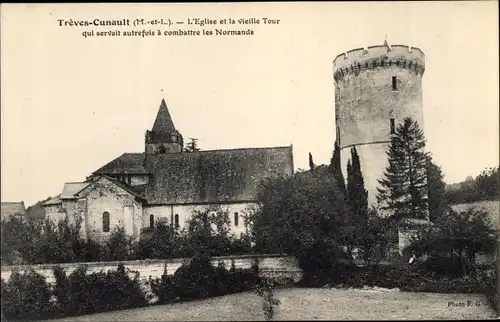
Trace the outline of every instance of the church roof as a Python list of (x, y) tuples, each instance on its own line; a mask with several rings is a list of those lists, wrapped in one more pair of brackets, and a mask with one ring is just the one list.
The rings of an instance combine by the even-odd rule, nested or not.
[[(142, 189), (142, 194), (150, 204), (216, 203), (215, 202), (255, 201), (259, 182), (264, 178), (274, 175), (291, 175), (293, 171), (292, 147), (253, 148), (218, 150), (147, 155), (143, 169), (152, 175), (148, 185), (132, 189)], [(133, 154), (133, 158), (128, 154), (124, 154), (97, 171), (93, 174), (103, 173), (102, 169), (106, 167), (106, 172), (111, 174), (128, 173), (132, 165), (142, 164), (142, 159), (139, 163), (140, 156), (144, 159), (144, 154)], [(125, 169), (119, 166), (126, 164)], [(132, 160), (137, 163), (130, 162)]]
[(43, 206), (47, 206), (51, 205), (60, 204), (62, 202), (61, 198), (61, 194), (58, 195), (50, 199), (41, 205)]
[(7, 218), (13, 215), (22, 214), (20, 215), (25, 215), (26, 211), (25, 207), (24, 202), (20, 201), (22, 202), (1, 202), (1, 218), (2, 220)]
[(61, 199), (76, 199), (75, 194), (84, 189), (88, 184), (89, 186), (89, 182), (68, 182), (70, 183), (65, 183), (63, 190), (60, 196)]
[(152, 131), (156, 132), (169, 133), (175, 132), (176, 130), (164, 99), (162, 99), (156, 118), (153, 126)]
[(144, 159), (144, 153), (125, 153), (110, 162), (93, 173), (96, 174), (115, 174), (119, 173), (126, 174), (146, 174), (149, 172), (143, 167)]

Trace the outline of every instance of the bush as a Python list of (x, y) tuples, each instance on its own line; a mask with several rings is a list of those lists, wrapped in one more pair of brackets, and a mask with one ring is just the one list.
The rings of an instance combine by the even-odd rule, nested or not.
[(123, 309), (139, 307), (147, 305), (147, 301), (139, 283), (139, 274), (136, 273), (134, 279), (130, 279), (124, 266), (120, 264), (116, 271), (112, 271), (88, 274), (86, 266), (79, 266), (67, 279), (64, 273), (55, 270), (56, 284), (55, 292), (62, 311), (66, 315), (77, 315), (88, 314)]
[(41, 319), (48, 318), (53, 312), (53, 307), (50, 301), (51, 295), (50, 289), (43, 276), (30, 269), (22, 275), (17, 272), (13, 272), (7, 284), (2, 279), (1, 295), (2, 313), (6, 319)]
[(241, 292), (253, 289), (258, 278), (258, 266), (256, 265), (249, 269), (237, 269), (233, 267), (229, 270), (226, 269), (223, 263), (219, 263), (218, 267), (213, 266), (209, 257), (204, 254), (199, 254), (191, 259), (190, 265), (183, 265), (177, 270), (173, 276), (167, 276), (165, 272), (160, 279), (151, 280), (151, 286), (153, 293), (158, 297), (160, 305), (178, 300), (183, 301), (199, 299)]

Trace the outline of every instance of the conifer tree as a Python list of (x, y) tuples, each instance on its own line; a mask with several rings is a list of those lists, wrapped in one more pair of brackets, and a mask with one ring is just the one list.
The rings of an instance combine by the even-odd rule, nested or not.
[(340, 147), (337, 141), (337, 139), (335, 142), (333, 154), (329, 166), (330, 170), (334, 177), (341, 192), (345, 195), (346, 191), (346, 189), (344, 177), (342, 173), (341, 165), (340, 152)]
[(405, 218), (415, 218), (428, 219), (428, 213), (427, 161), (427, 155), (425, 151), (425, 140), (424, 135), (417, 122), (409, 118), (405, 118), (403, 123), (398, 126), (396, 133), (392, 135), (390, 145), (387, 153), (389, 164), (384, 173), (384, 178), (379, 181), (379, 185), (377, 198), (381, 208), (392, 211), (396, 219)]
[(446, 198), (446, 195), (444, 177), (441, 168), (435, 163), (430, 155), (428, 155), (427, 160), (427, 172), (428, 192), (428, 196), (429, 216), (431, 221), (436, 221), (439, 217), (443, 215), (448, 205)]
[(354, 241), (359, 245), (363, 245), (363, 248), (367, 248), (365, 236), (368, 222), (368, 193), (364, 185), (364, 180), (362, 174), (359, 156), (355, 147), (351, 148), (351, 158), (348, 162), (347, 187), (346, 201), (351, 217), (352, 223), (356, 228), (354, 231)]
[(313, 160), (312, 154), (310, 152), (309, 154), (309, 163), (310, 171), (313, 172), (314, 170), (314, 165), (315, 167)]

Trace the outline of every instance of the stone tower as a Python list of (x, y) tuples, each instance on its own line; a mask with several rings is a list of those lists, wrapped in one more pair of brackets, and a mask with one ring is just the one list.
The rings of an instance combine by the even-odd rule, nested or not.
[(176, 153), (182, 152), (183, 146), (183, 138), (179, 131), (176, 130), (164, 99), (162, 99), (154, 124), (151, 131), (146, 131), (145, 142), (145, 150), (146, 154)]
[(391, 134), (406, 117), (410, 117), (418, 122), (423, 130), (422, 85), (422, 78), (425, 68), (425, 55), (419, 48), (397, 45), (389, 46), (386, 41), (383, 45), (354, 49), (337, 56), (333, 63), (333, 76), (335, 83), (335, 110), (336, 138), (340, 147), (342, 170), (345, 178), (347, 173), (347, 163), (350, 158), (351, 147), (356, 146), (360, 158), (365, 187), (368, 192), (368, 201), (370, 205), (376, 205), (376, 200), (378, 181), (383, 175), (387, 164), (387, 152)]

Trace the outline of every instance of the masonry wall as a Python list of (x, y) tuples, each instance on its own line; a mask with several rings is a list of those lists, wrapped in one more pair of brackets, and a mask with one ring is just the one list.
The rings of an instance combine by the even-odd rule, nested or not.
[[(142, 224), (142, 207), (141, 203), (137, 201), (133, 195), (117, 186), (108, 180), (103, 179), (93, 184), (93, 189), (86, 194), (86, 214), (85, 218), (87, 233), (87, 237), (101, 241), (107, 240), (115, 228), (124, 228), (127, 234), (132, 235), (139, 236)], [(103, 213), (107, 211), (110, 215), (110, 232), (103, 232)]]
[[(345, 57), (341, 56), (336, 58), (334, 64), (335, 86), (335, 108), (336, 134), (341, 150), (341, 163), (344, 176), (347, 172), (347, 163), (350, 158), (350, 148), (355, 145), (360, 156), (362, 169), (368, 194), (368, 200), (371, 205), (376, 204), (376, 189), (387, 164), (386, 152), (390, 141), (391, 131), (390, 119), (394, 119), (396, 129), (405, 117), (410, 117), (417, 121), (423, 130), (422, 85), (422, 75), (423, 71), (414, 66), (423, 65), (423, 54), (418, 49), (410, 53), (408, 47), (400, 46), (393, 46), (393, 51), (388, 51), (386, 47), (380, 46), (371, 48), (351, 51)], [(397, 90), (392, 87), (393, 77), (396, 77)]]
[(483, 209), (487, 213), (490, 220), (492, 224), (494, 229), (500, 230), (500, 200), (486, 200), (484, 201), (480, 201), (471, 203), (467, 203), (457, 204), (451, 205), (452, 209), (456, 211), (465, 211), (469, 208)]
[[(195, 211), (203, 211), (213, 205), (205, 204), (199, 205), (175, 205), (153, 206), (144, 207), (144, 215), (142, 219), (142, 227), (149, 227), (150, 221), (150, 215), (154, 215), (155, 221), (161, 218), (168, 223), (175, 224), (175, 215), (179, 215), (179, 228), (183, 229), (186, 225), (189, 219)], [(245, 232), (244, 217), (252, 208), (258, 204), (254, 203), (246, 203), (233, 203), (220, 205), (223, 211), (227, 211), (231, 222), (230, 227), (230, 231), (238, 237)], [(238, 226), (235, 225), (235, 213), (238, 213)]]
[[(1, 266), (1, 279), (7, 282), (14, 270), (23, 273), (31, 267), (38, 273), (44, 276), (47, 282), (52, 285), (56, 282), (53, 273), (54, 267), (59, 266), (64, 269), (67, 275), (71, 274), (79, 265), (86, 265), (88, 269), (89, 274), (103, 271), (116, 270), (119, 264), (122, 263), (126, 269), (139, 272), (142, 286), (147, 293), (151, 292), (149, 284), (146, 282), (150, 279), (160, 278), (166, 269), (168, 275), (173, 275), (178, 268), (184, 263), (189, 263), (190, 258), (183, 258), (179, 259), (153, 260), (113, 262), (87, 263), (57, 264), (25, 266)], [(250, 268), (258, 260), (259, 275), (277, 279), (282, 278), (293, 279), (296, 283), (302, 276), (302, 272), (295, 257), (279, 255), (242, 255), (238, 256), (230, 256), (216, 257), (212, 258), (212, 264), (216, 266), (223, 261), (227, 269), (231, 269), (232, 261), (234, 261), (235, 268)], [(134, 272), (130, 272), (129, 277), (134, 278)]]

